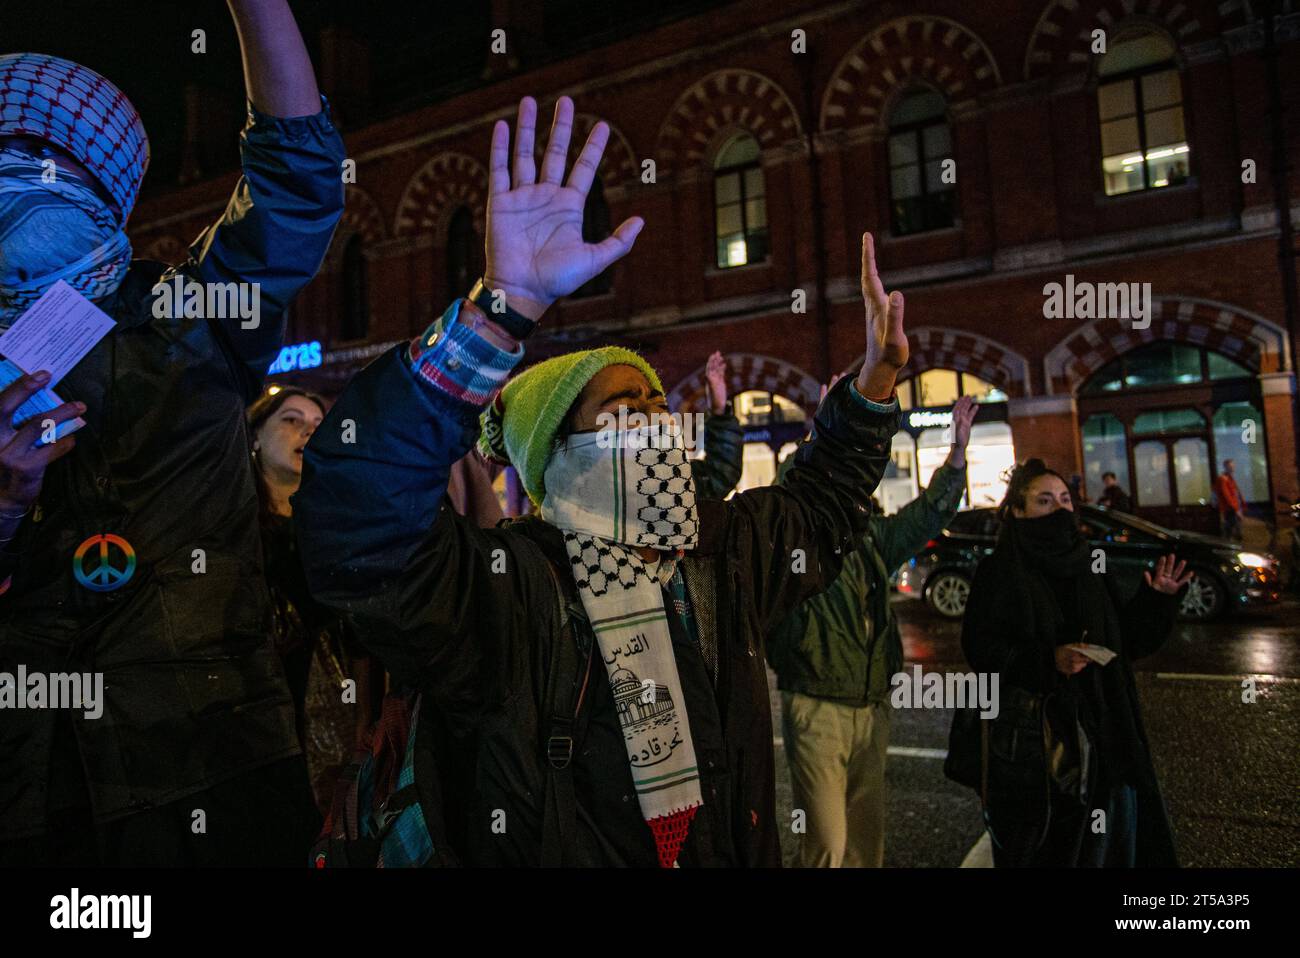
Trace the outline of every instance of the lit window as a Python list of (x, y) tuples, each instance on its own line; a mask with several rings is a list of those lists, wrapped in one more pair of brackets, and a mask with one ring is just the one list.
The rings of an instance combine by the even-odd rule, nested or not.
[(953, 226), (955, 206), (955, 185), (944, 182), (943, 161), (952, 157), (952, 137), (946, 114), (946, 103), (937, 92), (923, 90), (903, 95), (891, 112), (888, 146), (893, 234), (901, 236)]
[(739, 134), (728, 142), (719, 153), (714, 164), (716, 263), (719, 268), (736, 267), (765, 260), (768, 252), (768, 238), (764, 178), (760, 163), (760, 152), (757, 142), (748, 134)]
[(1104, 185), (1107, 196), (1180, 184), (1188, 179), (1189, 149), (1185, 136), (1180, 76), (1174, 59), (1175, 47), (1169, 39), (1160, 34), (1147, 31), (1116, 40), (1098, 64), (1098, 100)]

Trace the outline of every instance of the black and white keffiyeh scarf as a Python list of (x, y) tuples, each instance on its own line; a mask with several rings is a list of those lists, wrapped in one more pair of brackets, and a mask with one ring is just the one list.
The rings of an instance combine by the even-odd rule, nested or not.
[[(612, 689), (640, 808), (653, 833), (662, 867), (673, 867), (702, 797), (696, 758), (665, 611), (662, 587), (671, 579), (682, 552), (698, 542), (698, 517), (691, 471), (678, 425), (667, 418), (646, 428), (575, 434), (553, 455), (546, 469), (541, 517), (563, 531), (574, 579), (595, 634)], [(652, 547), (666, 553), (653, 571), (635, 548)]]

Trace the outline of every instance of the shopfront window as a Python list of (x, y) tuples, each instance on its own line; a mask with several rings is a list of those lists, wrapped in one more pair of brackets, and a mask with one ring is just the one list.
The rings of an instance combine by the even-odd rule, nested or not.
[(1167, 506), (1171, 504), (1167, 448), (1164, 442), (1157, 441), (1146, 441), (1136, 444), (1134, 451), (1135, 466), (1137, 473), (1137, 501), (1140, 506), (1148, 507)]
[(1205, 439), (1185, 437), (1173, 442), (1173, 457), (1175, 472), (1175, 483), (1179, 505), (1209, 505), (1211, 482), (1208, 445)]
[(1015, 454), (1011, 428), (1006, 422), (987, 422), (973, 424), (967, 452), (967, 504), (972, 508), (998, 505), (1005, 496), (1007, 484), (1006, 478), (1015, 464)]
[(1172, 40), (1154, 31), (1145, 31), (1117, 39), (1098, 64), (1098, 104), (1104, 187), (1107, 196), (1181, 184), (1189, 177), (1189, 148), (1185, 134), (1181, 83)]
[(1209, 531), (1214, 528), (1211, 483), (1227, 457), (1235, 460), (1238, 483), (1249, 502), (1268, 501), (1269, 479), (1258, 384), (1252, 372), (1232, 359), (1195, 344), (1156, 341), (1119, 356), (1094, 374), (1078, 391), (1087, 493), (1093, 498), (1100, 494), (1102, 473), (1110, 471), (1132, 497), (1135, 510), (1153, 520), (1175, 527)]
[(772, 484), (776, 479), (778, 464), (797, 447), (797, 438), (803, 434), (806, 413), (800, 404), (782, 395), (759, 390), (747, 390), (732, 397), (734, 411), (747, 435), (757, 435), (763, 438), (745, 442), (742, 464), (742, 476), (736, 488), (737, 492)]
[(1006, 393), (998, 387), (971, 374), (951, 369), (935, 368), (923, 372), (899, 384), (897, 390), (901, 409), (908, 410), (918, 407), (950, 406), (961, 395), (971, 396), (976, 402), (1005, 402), (1008, 398)]
[(1104, 486), (1102, 476), (1108, 472), (1115, 473), (1117, 484), (1128, 494), (1131, 490), (1126, 437), (1123, 423), (1113, 414), (1100, 414), (1087, 417), (1082, 430), (1085, 486), (1092, 499), (1096, 500)]
[(1218, 407), (1213, 418), (1213, 432), (1216, 461), (1211, 464), (1211, 473), (1216, 474), (1221, 470), (1223, 459), (1234, 459), (1234, 478), (1247, 502), (1265, 502), (1269, 499), (1267, 463), (1262, 414), (1254, 404), (1247, 402), (1231, 402)]

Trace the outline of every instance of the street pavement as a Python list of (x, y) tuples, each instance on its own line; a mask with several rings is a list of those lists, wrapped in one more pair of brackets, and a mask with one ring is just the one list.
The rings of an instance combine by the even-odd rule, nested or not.
[[(1174, 827), (1184, 867), (1297, 867), (1300, 856), (1300, 603), (1292, 599), (1271, 607), (1243, 612), (1206, 625), (1180, 624), (1159, 652), (1135, 664), (1137, 684), (1155, 763)], [(886, 867), (958, 867), (982, 835), (980, 805), (974, 792), (945, 779), (941, 770), (952, 716), (951, 710), (919, 709), (894, 711), (887, 775), (888, 799), (885, 863)], [(920, 601), (896, 598), (908, 667), (917, 662), (928, 671), (967, 671), (960, 647), (960, 624), (935, 616)], [(781, 841), (788, 865), (799, 837), (790, 833), (792, 800), (781, 735), (780, 700), (772, 678), (773, 723), (777, 738), (777, 820), (788, 824)], [(1250, 676), (1258, 693), (1253, 704), (1243, 703), (1242, 679)]]

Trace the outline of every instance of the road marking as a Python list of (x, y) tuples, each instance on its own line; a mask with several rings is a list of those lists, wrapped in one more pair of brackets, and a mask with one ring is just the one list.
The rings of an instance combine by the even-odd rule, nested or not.
[(946, 758), (948, 753), (946, 749), (900, 746), (889, 746), (888, 755), (942, 760)]
[(1247, 678), (1265, 682), (1292, 684), (1300, 683), (1300, 679), (1264, 674), (1249, 674), (1231, 675), (1158, 672), (1154, 674), (1157, 679), (1191, 681), (1207, 681), (1226, 682), (1238, 684)]
[[(888, 754), (896, 756), (942, 760), (946, 758), (948, 753), (946, 749), (900, 746), (888, 746)], [(784, 737), (775, 737), (774, 742), (777, 747), (784, 747)]]

